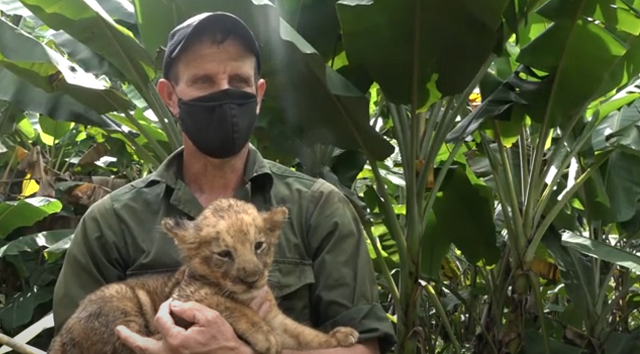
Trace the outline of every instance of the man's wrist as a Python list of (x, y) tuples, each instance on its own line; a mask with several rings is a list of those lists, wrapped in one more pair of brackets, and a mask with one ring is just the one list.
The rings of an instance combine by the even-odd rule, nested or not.
[(233, 352), (236, 354), (256, 354), (256, 353), (250, 346), (245, 344), (246, 343), (241, 342), (238, 346)]

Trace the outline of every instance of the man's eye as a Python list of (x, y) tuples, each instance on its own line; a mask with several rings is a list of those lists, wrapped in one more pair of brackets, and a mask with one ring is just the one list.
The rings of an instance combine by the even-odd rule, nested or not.
[(211, 77), (204, 75), (203, 76), (199, 76), (195, 77), (191, 80), (191, 84), (196, 85), (208, 84), (212, 82), (212, 81)]
[(243, 77), (237, 76), (235, 76), (230, 79), (231, 83), (235, 86), (242, 86), (240, 87), (248, 86), (250, 85), (247, 79)]

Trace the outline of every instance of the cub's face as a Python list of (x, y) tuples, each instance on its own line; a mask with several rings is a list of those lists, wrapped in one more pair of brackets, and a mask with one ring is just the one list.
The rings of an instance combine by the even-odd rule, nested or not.
[(235, 199), (221, 199), (212, 203), (193, 221), (168, 217), (162, 221), (163, 228), (174, 239), (191, 271), (200, 277), (215, 284), (225, 291), (235, 295), (250, 295), (264, 287), (267, 283), (268, 276), (279, 234), (288, 214), (286, 207), (277, 207), (268, 212), (259, 212), (252, 204)]

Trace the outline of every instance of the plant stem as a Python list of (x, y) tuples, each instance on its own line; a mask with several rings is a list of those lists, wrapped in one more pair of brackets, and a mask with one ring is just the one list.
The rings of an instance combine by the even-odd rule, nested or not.
[(538, 199), (539, 201), (539, 189), (542, 187), (538, 187), (539, 180), (544, 180), (544, 178), (541, 174), (542, 157), (544, 153), (545, 144), (549, 133), (548, 124), (548, 119), (544, 119), (541, 127), (533, 154), (533, 165), (529, 176), (528, 183), (529, 187), (528, 192), (524, 197), (524, 206), (523, 210), (524, 218), (524, 231), (526, 235), (532, 235), (534, 228), (534, 222), (535, 204)]
[(540, 240), (559, 212), (574, 194), (594, 172), (598, 170), (599, 166), (606, 161), (613, 152), (613, 150), (605, 151), (599, 155), (600, 159), (593, 163), (576, 181), (569, 189), (565, 191), (563, 196), (553, 207), (538, 227), (530, 244), (525, 254), (525, 261), (532, 260)]
[[(514, 219), (515, 233), (508, 236), (510, 240), (515, 238), (515, 249), (518, 254), (514, 254), (515, 261), (520, 263), (522, 254), (526, 249), (527, 241), (527, 236), (524, 231), (523, 222), (515, 190), (512, 171), (510, 162), (506, 154), (506, 151), (502, 142), (498, 125), (496, 121), (492, 120), (497, 145), (504, 172), (503, 180), (507, 183), (508, 201)], [(498, 173), (499, 170), (494, 172), (494, 173)]]
[(430, 146), (431, 139), (435, 129), (435, 127), (440, 118), (443, 114), (443, 108), (442, 110), (443, 102), (447, 99), (441, 99), (434, 104), (431, 108), (423, 140), (419, 156), (423, 159), (425, 159), (427, 155), (428, 150)]
[[(560, 164), (557, 168), (558, 172), (554, 174), (554, 175), (539, 199), (537, 204), (533, 213), (534, 217), (533, 221), (533, 225), (537, 225), (553, 191), (556, 187), (558, 182), (562, 175), (561, 171), (563, 171), (570, 163), (572, 159), (576, 157), (584, 143), (591, 138), (592, 132), (595, 128), (596, 120), (592, 119), (585, 127), (578, 140), (572, 147), (569, 153), (564, 156)], [(555, 149), (549, 158), (549, 164), (545, 169), (541, 178), (544, 179), (544, 177), (548, 175), (553, 167), (557, 166), (556, 162), (561, 153), (565, 153), (567, 149)], [(557, 146), (566, 146), (569, 134), (579, 119), (580, 115), (578, 115), (568, 124), (566, 132)]]
[(391, 275), (391, 273), (386, 263), (379, 247), (377, 238), (373, 234), (371, 230), (371, 223), (367, 219), (365, 214), (363, 210), (352, 202), (354, 209), (359, 217), (364, 227), (364, 230), (367, 236), (371, 243), (375, 253), (376, 253), (376, 259), (382, 271), (382, 274), (388, 284), (391, 295), (395, 304), (400, 304), (400, 297), (399, 292), (395, 283)]
[[(511, 210), (509, 200), (504, 189), (507, 182), (502, 179), (503, 175), (498, 171), (500, 171), (494, 155), (491, 151), (491, 147), (487, 141), (487, 136), (485, 132), (480, 131), (481, 140), (483, 147), (487, 154), (491, 169), (494, 173), (496, 180), (495, 184), (503, 215), (506, 229), (509, 236), (516, 235), (515, 227), (513, 224), (513, 219), (510, 215), (516, 212), (520, 212), (517, 210)], [(520, 259), (522, 254), (518, 252), (518, 247), (515, 240), (510, 237), (507, 238), (507, 243), (513, 256), (513, 262), (519, 264), (520, 264)]]
[(461, 347), (454, 334), (453, 330), (449, 321), (446, 313), (442, 305), (434, 291), (432, 287), (427, 282), (424, 286), (427, 294), (431, 300), (436, 311), (440, 317), (447, 333), (451, 340), (457, 353), (459, 354), (463, 353)]
[[(596, 297), (595, 306), (596, 314), (600, 317), (603, 313), (603, 309), (602, 309), (604, 301), (607, 296), (607, 290), (609, 286), (609, 281), (613, 276), (616, 267), (615, 264), (612, 264), (609, 271), (607, 276), (598, 289), (596, 289)], [(594, 274), (599, 278), (599, 272)]]
[(530, 186), (526, 182), (525, 178), (529, 175), (529, 156), (527, 146), (527, 134), (526, 127), (522, 126), (518, 141), (519, 145), (520, 165), (520, 177), (521, 195), (523, 196), (527, 195)]
[(382, 176), (375, 160), (371, 159), (369, 161), (374, 177), (376, 185), (376, 189), (380, 195), (382, 203), (382, 211), (387, 222), (385, 224), (396, 242), (400, 256), (401, 268), (407, 264), (403, 263), (407, 261), (407, 247), (403, 232), (397, 219), (391, 202), (391, 199), (384, 184)]
[(400, 155), (404, 157), (407, 152), (408, 148), (407, 140), (409, 136), (408, 127), (406, 127), (406, 115), (403, 119), (398, 111), (397, 107), (395, 104), (388, 102), (388, 106), (390, 115), (393, 125), (393, 129), (395, 138), (397, 142), (400, 151)]
[(527, 272), (528, 277), (530, 286), (533, 291), (536, 303), (536, 306), (538, 310), (538, 314), (541, 320), (540, 323), (541, 323), (542, 335), (544, 342), (545, 351), (547, 354), (551, 354), (549, 343), (549, 337), (546, 326), (545, 322), (544, 313), (544, 305), (542, 301), (542, 297), (540, 293), (540, 286), (537, 279), (531, 272)]
[(59, 152), (58, 156), (56, 159), (55, 164), (53, 169), (56, 171), (61, 172), (59, 169), (60, 164), (64, 154), (65, 148), (67, 146), (63, 145), (62, 145)]
[(597, 319), (595, 323), (592, 327), (594, 332), (588, 334), (597, 335), (600, 339), (600, 334), (605, 331), (605, 322), (608, 317), (607, 314), (610, 314), (613, 310), (613, 309), (619, 301), (627, 296), (631, 287), (630, 283), (629, 286), (626, 286), (618, 292), (606, 306), (601, 314), (598, 314)]
[(411, 129), (408, 144), (409, 149), (407, 155), (403, 156), (404, 172), (405, 176), (407, 201), (407, 207), (406, 211), (408, 220), (407, 227), (407, 239), (408, 251), (412, 258), (413, 265), (417, 267), (415, 275), (417, 282), (420, 272), (417, 270), (420, 266), (420, 247), (422, 224), (419, 212), (418, 199), (422, 200), (422, 195), (424, 195), (424, 190), (417, 190), (416, 171), (416, 163), (418, 156), (418, 146), (420, 122), (419, 115), (413, 106), (411, 114)]
[[(600, 286), (601, 260), (597, 257), (592, 257), (592, 260), (595, 264), (593, 268), (594, 290), (594, 294), (596, 297), (595, 310), (596, 314), (601, 315), (602, 307), (602, 302), (598, 302)], [(600, 220), (589, 220), (589, 217), (588, 220), (590, 238), (598, 242), (600, 241), (600, 236), (601, 224)]]
[(462, 145), (462, 140), (457, 141), (447, 159), (443, 165), (441, 170), (438, 174), (434, 182), (434, 186), (431, 193), (429, 195), (426, 202), (425, 207), (422, 211), (424, 216), (423, 223), (423, 228), (426, 228), (427, 219), (430, 212), (436, 199), (438, 191), (439, 191), (447, 172), (451, 165), (458, 151)]
[[(0, 178), (0, 195), (4, 195), (5, 194), (4, 189), (4, 183), (7, 182), (11, 183), (14, 181), (8, 180), (9, 173), (11, 169), (11, 167), (16, 159), (19, 146), (16, 146), (11, 155), (9, 162), (6, 166), (5, 170)], [(20, 181), (24, 179), (22, 179), (17, 180)]]

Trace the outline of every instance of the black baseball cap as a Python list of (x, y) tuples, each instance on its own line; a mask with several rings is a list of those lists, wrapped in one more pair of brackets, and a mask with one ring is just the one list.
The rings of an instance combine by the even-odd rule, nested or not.
[(185, 43), (194, 37), (206, 37), (207, 32), (216, 32), (223, 28), (235, 37), (255, 56), (256, 59), (258, 74), (261, 70), (261, 62), (259, 46), (252, 32), (249, 28), (241, 19), (234, 15), (226, 12), (207, 12), (193, 16), (177, 26), (170, 32), (163, 62), (163, 77), (167, 79), (172, 65), (174, 61), (185, 49)]

